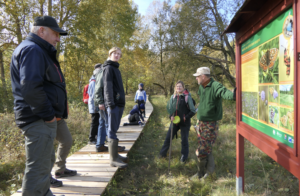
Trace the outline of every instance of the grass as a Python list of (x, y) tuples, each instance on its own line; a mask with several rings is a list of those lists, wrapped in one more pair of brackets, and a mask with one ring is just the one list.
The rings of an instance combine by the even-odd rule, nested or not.
[[(197, 137), (192, 127), (189, 138), (190, 149), (189, 158), (186, 164), (181, 164), (179, 160), (180, 156), (181, 144), (180, 134), (178, 134), (179, 138), (173, 140), (171, 164), (171, 175), (168, 174), (168, 159), (158, 159), (158, 155), (166, 135), (170, 122), (167, 117), (166, 106), (168, 99), (158, 95), (149, 97), (154, 109), (154, 110), (140, 137), (136, 142), (129, 154), (129, 167), (125, 170), (119, 170), (107, 187), (104, 195), (203, 195), (227, 196), (236, 195), (235, 183), (236, 179), (235, 173), (236, 169), (235, 148), (235, 104), (231, 101), (223, 101), (223, 108), (224, 112), (223, 119), (220, 123), (219, 135), (213, 150), (216, 166), (215, 174), (211, 178), (204, 182), (187, 180), (197, 171), (194, 152), (197, 145)], [(297, 179), (286, 170), (270, 158), (249, 142), (245, 141), (245, 195), (273, 196), (280, 195), (298, 195), (299, 191), (299, 183)], [(20, 131), (14, 124), (14, 115), (10, 113), (0, 113), (0, 136), (1, 140), (0, 145), (1, 149), (0, 172), (0, 195), (7, 196), (12, 194), (21, 187), (25, 163), (24, 146), (24, 138)], [(70, 155), (78, 150), (87, 144), (88, 140), (90, 121), (90, 115), (85, 104), (72, 102), (70, 105), (70, 114), (67, 122), (73, 138), (73, 144)], [(123, 116), (127, 115), (134, 105), (133, 96), (126, 96), (126, 106)], [(194, 116), (192, 125), (197, 121)]]

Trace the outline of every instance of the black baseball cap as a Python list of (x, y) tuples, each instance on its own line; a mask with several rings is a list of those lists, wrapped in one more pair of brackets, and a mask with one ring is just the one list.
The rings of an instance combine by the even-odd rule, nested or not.
[(34, 23), (33, 26), (43, 26), (51, 28), (52, 30), (60, 33), (60, 35), (67, 35), (68, 33), (62, 29), (60, 28), (59, 27), (56, 21), (53, 17), (49, 16), (39, 16), (34, 19)]

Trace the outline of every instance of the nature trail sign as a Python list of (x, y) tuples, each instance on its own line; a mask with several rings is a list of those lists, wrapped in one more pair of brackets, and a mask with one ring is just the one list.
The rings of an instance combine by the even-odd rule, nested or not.
[(299, 17), (296, 11), (300, 9), (298, 0), (246, 0), (244, 4), (236, 14), (224, 33), (236, 32), (236, 44), (237, 102), (236, 131), (237, 169), (236, 180), (237, 195), (240, 195), (244, 190), (244, 137), (289, 171), (300, 180), (300, 163), (299, 150), (300, 134), (298, 134), (300, 118), (298, 114), (300, 107), (297, 101), (299, 97), (299, 90), (300, 82), (297, 76), (300, 76), (300, 70), (298, 67), (300, 64), (300, 52), (299, 35)]

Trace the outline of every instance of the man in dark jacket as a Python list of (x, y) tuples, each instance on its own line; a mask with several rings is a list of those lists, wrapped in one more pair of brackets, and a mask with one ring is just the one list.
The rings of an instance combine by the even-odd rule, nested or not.
[(200, 102), (198, 106), (197, 117), (198, 120), (196, 129), (198, 137), (198, 142), (199, 144), (196, 150), (196, 154), (198, 158), (198, 172), (190, 179), (204, 179), (210, 175), (214, 172), (215, 165), (213, 156), (212, 151), (213, 144), (214, 144), (218, 134), (218, 121), (222, 119), (223, 112), (222, 109), (222, 99), (235, 100), (235, 90), (234, 93), (227, 89), (221, 84), (210, 77), (210, 69), (207, 67), (201, 67), (197, 69), (197, 72), (192, 76), (195, 76), (199, 86), (198, 94), (200, 98)]
[[(119, 128), (120, 123), (124, 109), (125, 103), (125, 94), (123, 86), (121, 74), (119, 69), (119, 65), (118, 61), (120, 60), (121, 56), (121, 50), (117, 47), (113, 47), (109, 52), (109, 59), (103, 65), (103, 77), (104, 91), (103, 89), (105, 107), (107, 108), (108, 118), (108, 145), (110, 157), (110, 165), (113, 167), (126, 168), (127, 164), (123, 162), (128, 159), (119, 155), (118, 154), (118, 139), (116, 134)], [(106, 110), (102, 104), (98, 106), (100, 110)]]
[[(56, 58), (56, 51), (55, 46), (60, 40), (59, 35), (67, 35), (66, 31), (60, 29), (55, 19), (49, 16), (44, 16), (40, 17), (36, 17), (30, 34), (14, 51), (10, 68), (12, 88), (14, 99), (14, 104), (15, 120), (17, 125), (22, 131), (25, 136), (26, 164), (22, 187), (22, 196), (33, 196), (42, 195), (51, 196), (53, 195), (50, 189), (50, 180), (53, 180), (50, 175), (51, 169), (54, 164), (55, 158), (55, 153), (53, 143), (55, 138), (59, 141), (58, 158), (56, 162), (58, 169), (55, 173), (59, 177), (68, 175), (69, 176), (77, 172), (65, 168), (65, 161), (72, 144), (72, 138), (70, 133), (64, 120), (68, 117), (66, 88), (65, 81), (58, 62)], [(56, 181), (60, 183), (53, 186), (62, 186), (61, 181)]]

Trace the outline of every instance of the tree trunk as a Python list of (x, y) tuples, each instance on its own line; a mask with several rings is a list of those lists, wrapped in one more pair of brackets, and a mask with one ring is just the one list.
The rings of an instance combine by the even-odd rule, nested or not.
[(5, 76), (3, 58), (3, 51), (0, 50), (0, 75), (2, 84), (3, 92), (3, 98), (7, 98), (6, 83)]
[(155, 85), (160, 87), (164, 92), (165, 97), (167, 98), (168, 94), (168, 93), (166, 89), (166, 88), (161, 85), (157, 83), (152, 83)]
[(48, 15), (51, 16), (52, 16), (52, 0), (48, 0)]
[(43, 1), (40, 1), (40, 15), (43, 16), (44, 14), (44, 4), (45, 0), (41, 0)]
[(56, 47), (57, 52), (56, 57), (59, 62), (59, 55), (61, 51), (61, 42), (58, 42), (56, 46)]

